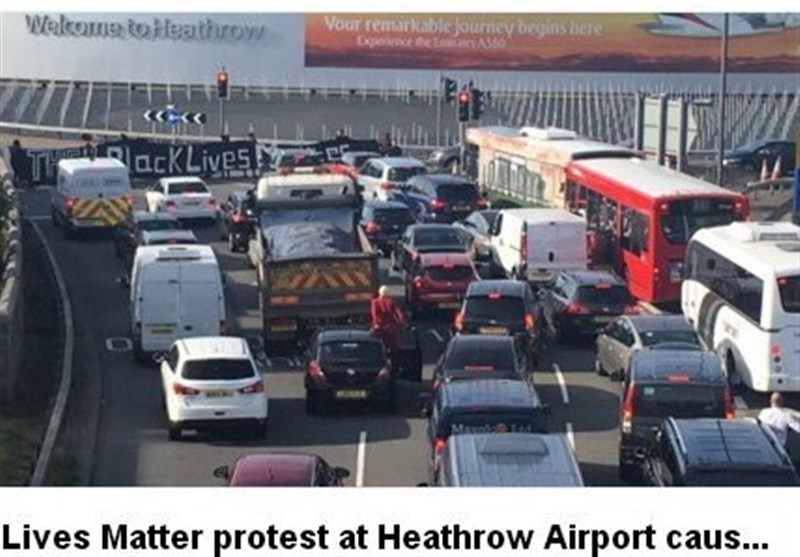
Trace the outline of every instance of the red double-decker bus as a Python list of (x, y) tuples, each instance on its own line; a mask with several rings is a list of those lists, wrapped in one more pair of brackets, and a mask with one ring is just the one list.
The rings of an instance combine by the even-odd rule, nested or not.
[(566, 180), (565, 203), (569, 209), (585, 214), (590, 235), (590, 252), (593, 262), (612, 267), (617, 274), (625, 278), (632, 294), (641, 300), (654, 303), (680, 300), (683, 262), (687, 244), (693, 233), (700, 228), (723, 225), (747, 218), (749, 211), (747, 198), (742, 195), (639, 158), (594, 158), (585, 160), (571, 160), (565, 167)]

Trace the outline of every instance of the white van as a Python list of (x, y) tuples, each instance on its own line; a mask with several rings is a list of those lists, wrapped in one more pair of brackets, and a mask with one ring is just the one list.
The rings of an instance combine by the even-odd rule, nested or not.
[(191, 337), (222, 335), (225, 325), (225, 305), (223, 287), (219, 264), (210, 246), (202, 245), (172, 245), (168, 246), (144, 246), (137, 248), (132, 271), (130, 289), (130, 312), (134, 354), (137, 360), (144, 361), (155, 353), (168, 350), (175, 340)]
[(128, 170), (125, 164), (115, 158), (75, 158), (58, 161), (57, 184), (51, 199), (51, 218), (54, 226), (62, 226), (66, 237), (73, 237), (76, 231), (84, 229), (111, 228), (123, 221), (133, 209), (133, 199)]
[(515, 278), (536, 282), (551, 281), (557, 271), (584, 270), (588, 268), (586, 223), (583, 218), (563, 209), (539, 208), (503, 209), (496, 218), (490, 231), (491, 262), (495, 274), (503, 274), (510, 278)]

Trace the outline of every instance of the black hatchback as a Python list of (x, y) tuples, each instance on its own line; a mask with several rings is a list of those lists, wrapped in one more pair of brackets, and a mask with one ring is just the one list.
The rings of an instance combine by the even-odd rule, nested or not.
[(361, 224), (366, 235), (372, 244), (385, 254), (389, 254), (408, 226), (414, 224), (415, 220), (410, 210), (404, 203), (397, 201), (381, 201), (375, 200), (364, 204), (361, 215)]
[(404, 201), (417, 216), (420, 221), (434, 223), (451, 223), (465, 218), (475, 210), (488, 208), (488, 201), (482, 198), (476, 185), (468, 179), (450, 174), (414, 175), (407, 182), (395, 195), (397, 199)]
[(395, 411), (396, 393), (396, 378), (388, 355), (382, 342), (370, 334), (369, 330), (350, 328), (333, 328), (319, 330), (312, 340), (308, 350), (305, 380), (306, 400), (306, 411), (310, 414), (319, 413), (327, 403), (370, 402), (379, 406), (386, 412), (391, 413)]
[(512, 337), (507, 337), (480, 335), (457, 335), (452, 337), (434, 370), (432, 386), (434, 391), (443, 384), (453, 381), (484, 379), (496, 379), (527, 380), (529, 376), (526, 357)]

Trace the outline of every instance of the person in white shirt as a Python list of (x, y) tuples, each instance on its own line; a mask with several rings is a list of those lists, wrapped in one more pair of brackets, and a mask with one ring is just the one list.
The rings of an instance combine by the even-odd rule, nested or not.
[(758, 416), (758, 420), (769, 427), (780, 444), (785, 447), (787, 442), (787, 434), (789, 429), (794, 431), (800, 433), (800, 412), (790, 409), (784, 407), (784, 400), (782, 394), (778, 392), (774, 392), (771, 396), (770, 401), (770, 407), (762, 410)]

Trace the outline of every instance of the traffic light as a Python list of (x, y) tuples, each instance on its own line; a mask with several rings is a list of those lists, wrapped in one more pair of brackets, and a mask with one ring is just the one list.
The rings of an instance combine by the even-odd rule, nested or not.
[(468, 122), (470, 114), (470, 91), (463, 90), (458, 93), (457, 102), (458, 100), (458, 122)]
[(485, 102), (484, 93), (477, 89), (471, 89), (471, 120), (479, 120), (485, 109)]
[(443, 83), (444, 97), (445, 103), (450, 103), (456, 97), (457, 84), (456, 80), (449, 78), (444, 78)]
[(224, 70), (219, 70), (216, 75), (217, 78), (218, 96), (221, 99), (229, 99), (229, 79), (228, 73)]

